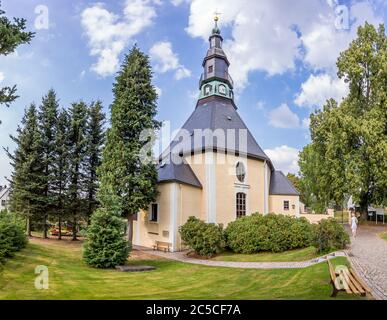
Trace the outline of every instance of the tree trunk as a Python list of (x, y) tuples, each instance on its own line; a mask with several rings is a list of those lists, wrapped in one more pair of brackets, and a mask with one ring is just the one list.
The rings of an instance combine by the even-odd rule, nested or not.
[(46, 239), (47, 239), (47, 215), (44, 215), (44, 219), (43, 224), (44, 222), (43, 229), (43, 238)]
[(30, 237), (32, 236), (31, 231), (31, 227), (30, 218), (27, 218), (26, 223), (26, 229), (27, 229), (26, 231), (28, 236)]
[(72, 240), (75, 241), (77, 240), (77, 230), (76, 232), (77, 225), (77, 221), (76, 217), (74, 217), (73, 224)]
[(127, 240), (131, 243), (132, 243), (133, 237), (133, 227), (134, 215), (129, 213), (130, 214), (127, 214), (128, 225), (127, 236)]
[(58, 221), (59, 225), (58, 232), (58, 240), (61, 240), (62, 239), (61, 228), (61, 218), (60, 215), (58, 220), (60, 221)]
[(368, 198), (367, 193), (362, 193), (360, 196), (360, 201), (359, 206), (360, 204), (361, 219), (362, 221), (366, 221), (368, 216)]

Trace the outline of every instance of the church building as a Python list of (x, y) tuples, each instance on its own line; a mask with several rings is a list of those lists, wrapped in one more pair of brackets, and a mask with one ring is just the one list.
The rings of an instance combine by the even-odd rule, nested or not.
[(203, 73), (200, 80), (200, 93), (195, 109), (169, 147), (160, 157), (158, 168), (159, 194), (156, 202), (150, 205), (149, 210), (138, 213), (133, 226), (133, 244), (152, 248), (156, 245), (161, 244), (167, 245), (170, 251), (178, 251), (184, 248), (179, 233), (179, 227), (183, 225), (191, 215), (208, 223), (227, 224), (241, 217), (255, 213), (267, 214), (272, 213), (289, 215), (298, 217), (300, 213), (299, 194), (283, 173), (274, 169), (273, 163), (261, 148), (239, 115), (234, 100), (234, 83), (228, 71), (230, 63), (222, 48), (223, 39), (215, 18), (215, 26), (209, 39), (210, 47), (203, 61)]

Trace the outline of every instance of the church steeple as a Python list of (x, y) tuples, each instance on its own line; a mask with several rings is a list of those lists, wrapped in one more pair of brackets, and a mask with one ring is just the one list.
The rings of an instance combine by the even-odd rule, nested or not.
[(231, 99), (233, 99), (233, 81), (228, 72), (228, 69), (230, 64), (222, 48), (223, 39), (221, 35), (221, 32), (218, 26), (219, 16), (214, 17), (215, 25), (209, 39), (210, 47), (205, 58), (204, 57), (203, 65), (204, 71), (200, 80), (200, 99), (215, 95)]

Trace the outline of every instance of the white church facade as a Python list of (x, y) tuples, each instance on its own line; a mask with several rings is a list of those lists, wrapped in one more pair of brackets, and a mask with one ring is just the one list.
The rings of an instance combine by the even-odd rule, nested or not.
[(133, 228), (133, 244), (152, 248), (157, 243), (166, 243), (171, 251), (177, 251), (183, 249), (178, 230), (191, 215), (209, 223), (227, 224), (240, 217), (258, 212), (262, 214), (274, 213), (295, 216), (300, 216), (300, 205), (299, 194), (283, 173), (275, 169), (272, 162), (258, 144), (239, 115), (234, 100), (234, 84), (228, 72), (229, 62), (222, 48), (223, 39), (216, 24), (210, 37), (210, 47), (203, 62), (204, 71), (200, 81), (200, 94), (195, 109), (165, 153), (161, 155), (158, 169), (159, 193), (157, 201), (150, 206), (149, 210), (138, 213)]

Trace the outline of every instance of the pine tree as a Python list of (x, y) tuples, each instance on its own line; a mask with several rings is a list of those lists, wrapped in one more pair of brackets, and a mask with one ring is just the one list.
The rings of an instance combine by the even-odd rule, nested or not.
[[(5, 12), (0, 9), (0, 55), (7, 55), (14, 52), (19, 45), (29, 43), (32, 39), (35, 33), (29, 32), (25, 32), (26, 26), (26, 19), (14, 18), (13, 21), (9, 20), (5, 15), (4, 17)], [(16, 94), (16, 86), (8, 87), (0, 88), (0, 105), (4, 104), (7, 106), (18, 97)], [(1, 1), (0, 4), (1, 7)]]
[(143, 163), (140, 150), (150, 141), (142, 141), (141, 136), (143, 130), (156, 130), (160, 124), (154, 118), (156, 114), (156, 103), (157, 95), (152, 84), (152, 75), (148, 57), (135, 46), (126, 57), (113, 87), (114, 99), (111, 109), (111, 127), (107, 133), (106, 147), (103, 152), (102, 163), (99, 171), (100, 181), (100, 189), (98, 195), (101, 206), (109, 212), (120, 212), (122, 217), (127, 218), (129, 226), (128, 241), (132, 240), (133, 221), (134, 215), (138, 213), (140, 209), (146, 209), (152, 201), (155, 201), (157, 194), (157, 170), (155, 164), (150, 161)]
[(128, 256), (130, 249), (130, 247), (124, 237), (124, 225), (119, 212), (112, 211), (108, 211), (104, 208), (100, 208), (92, 215), (91, 222), (87, 232), (87, 239), (84, 246), (83, 257), (84, 261), (89, 265), (100, 268), (109, 268), (124, 264)]
[(39, 124), (41, 133), (41, 137), (43, 149), (43, 156), (42, 161), (45, 168), (45, 201), (46, 205), (42, 212), (43, 224), (43, 237), (47, 239), (47, 219), (49, 214), (53, 212), (53, 202), (52, 191), (55, 177), (54, 174), (54, 157), (56, 146), (56, 132), (58, 117), (58, 109), (59, 107), (55, 91), (51, 89), (46, 96), (43, 97), (39, 112)]
[(86, 171), (85, 181), (87, 196), (86, 215), (88, 222), (92, 214), (97, 207), (97, 203), (96, 196), (99, 184), (97, 173), (97, 169), (101, 163), (101, 156), (104, 139), (104, 131), (103, 126), (105, 117), (102, 111), (102, 105), (100, 101), (95, 102), (97, 103), (92, 103), (88, 111), (88, 118), (86, 134), (87, 134), (87, 151), (85, 172)]
[(61, 229), (61, 225), (66, 213), (66, 207), (68, 204), (67, 196), (69, 175), (68, 171), (69, 169), (69, 134), (70, 120), (67, 111), (63, 109), (59, 114), (56, 126), (56, 134), (54, 155), (53, 164), (53, 173), (54, 177), (53, 184), (53, 201), (56, 215), (58, 219), (59, 230), (58, 239), (61, 239), (62, 234)]
[(22, 125), (17, 128), (17, 136), (10, 136), (17, 146), (13, 155), (6, 150), (11, 162), (13, 169), (10, 182), (11, 186), (11, 195), (10, 204), (13, 211), (19, 213), (27, 219), (27, 233), (31, 236), (31, 220), (35, 221), (40, 217), (40, 213), (44, 207), (44, 194), (45, 188), (44, 165), (42, 162), (43, 152), (41, 136), (39, 129), (37, 111), (35, 105), (31, 104), (31, 106), (26, 110), (22, 121)]
[(68, 191), (69, 203), (68, 208), (72, 219), (73, 231), (73, 240), (77, 240), (77, 226), (78, 220), (84, 212), (84, 202), (81, 195), (85, 192), (85, 173), (84, 171), (87, 148), (87, 138), (86, 134), (87, 122), (87, 106), (83, 101), (78, 103), (73, 103), (69, 109), (70, 119), (69, 142), (70, 149), (69, 150), (69, 184)]

